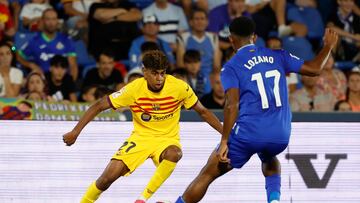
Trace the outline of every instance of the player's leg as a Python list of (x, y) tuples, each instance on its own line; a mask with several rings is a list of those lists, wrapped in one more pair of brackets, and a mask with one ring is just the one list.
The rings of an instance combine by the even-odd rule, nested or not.
[(149, 199), (165, 181), (171, 174), (175, 168), (177, 163), (181, 158), (182, 156), (182, 152), (179, 145), (171, 145), (166, 147), (166, 149), (162, 150), (160, 156), (158, 155), (154, 155), (159, 157), (158, 160), (159, 163), (155, 172), (143, 192), (141, 197), (139, 198), (140, 202), (141, 200), (145, 202), (145, 201)]
[(276, 203), (280, 201), (281, 187), (281, 165), (279, 161), (276, 157), (276, 155), (281, 153), (282, 151), (286, 149), (287, 145), (287, 144), (265, 143), (264, 144), (264, 148), (262, 152), (258, 153), (259, 156), (262, 162), (262, 170), (263, 174), (265, 177), (265, 186), (267, 194), (267, 198), (269, 203)]
[(111, 184), (121, 176), (122, 176), (128, 173), (129, 171), (128, 167), (122, 162), (124, 161), (112, 159), (105, 169), (102, 174), (95, 182), (90, 185), (86, 192), (81, 200), (81, 203), (91, 203), (96, 201), (102, 192), (109, 188)]
[(265, 177), (267, 196), (268, 202), (271, 203), (278, 201), (280, 201), (281, 187), (281, 165), (277, 158), (273, 157), (265, 162), (262, 162), (262, 170), (263, 174)]
[(228, 172), (232, 169), (230, 165), (226, 163), (220, 163), (216, 155), (216, 149), (210, 156), (207, 163), (200, 172), (199, 174), (192, 182), (187, 188), (186, 190), (181, 197), (180, 196), (176, 202), (177, 203), (188, 203), (199, 202), (204, 196), (210, 184), (217, 178), (223, 175)]

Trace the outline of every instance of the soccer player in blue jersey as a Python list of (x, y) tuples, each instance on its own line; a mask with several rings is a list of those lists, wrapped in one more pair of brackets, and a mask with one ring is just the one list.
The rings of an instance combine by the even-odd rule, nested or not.
[(234, 168), (241, 168), (256, 152), (262, 163), (262, 170), (266, 180), (267, 199), (269, 203), (278, 203), (280, 199), (280, 188), (281, 184), (280, 173), (281, 167), (276, 155), (282, 152), (288, 145), (291, 129), (291, 113), (287, 93), (286, 74), (290, 72), (296, 72), (304, 75), (313, 76), (319, 75), (331, 51), (336, 44), (338, 36), (334, 31), (327, 29), (324, 38), (324, 46), (317, 56), (313, 60), (305, 62), (297, 57), (283, 50), (272, 50), (255, 46), (254, 43), (256, 36), (254, 35), (255, 25), (249, 18), (240, 17), (233, 20), (230, 25), (230, 41), (236, 53), (222, 68), (221, 79), (226, 95), (226, 101), (224, 109), (224, 124), (222, 137), (219, 146), (211, 155), (207, 163), (198, 175), (188, 187), (183, 195), (179, 197), (176, 203), (188, 203), (199, 202), (205, 194), (208, 187), (216, 178), (225, 174)]

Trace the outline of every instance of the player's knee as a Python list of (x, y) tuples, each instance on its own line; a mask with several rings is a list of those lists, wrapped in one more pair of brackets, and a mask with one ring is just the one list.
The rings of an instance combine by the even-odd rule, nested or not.
[(182, 153), (181, 149), (176, 146), (171, 146), (169, 147), (164, 151), (162, 159), (164, 159), (174, 162), (178, 162), (182, 157)]
[(112, 183), (114, 182), (114, 178), (112, 177), (104, 176), (100, 176), (96, 182), (96, 184), (98, 188), (99, 189), (103, 191), (104, 191), (109, 188)]

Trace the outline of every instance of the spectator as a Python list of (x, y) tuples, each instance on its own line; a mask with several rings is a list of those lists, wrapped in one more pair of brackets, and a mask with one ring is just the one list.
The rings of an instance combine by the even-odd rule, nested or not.
[[(201, 68), (200, 70), (203, 75), (208, 78), (213, 69), (219, 71), (221, 67), (221, 53), (219, 47), (218, 38), (215, 34), (205, 31), (208, 24), (208, 19), (207, 14), (204, 10), (196, 9), (191, 15), (190, 21), (191, 31), (185, 32), (180, 34), (177, 41), (177, 67), (184, 67), (184, 54), (186, 50), (195, 50), (199, 51), (201, 60)], [(209, 92), (211, 88), (209, 84), (204, 91)]]
[(122, 75), (121, 75), (120, 71), (114, 68), (115, 63), (115, 59), (113, 54), (111, 50), (106, 50), (102, 51), (98, 59), (98, 67), (92, 69), (88, 71), (84, 79), (83, 84), (83, 88), (84, 88), (91, 85), (102, 85), (114, 91), (118, 90), (122, 87), (123, 79)]
[(60, 55), (55, 55), (50, 61), (50, 72), (46, 73), (45, 77), (47, 81), (49, 89), (49, 93), (55, 101), (68, 101), (75, 102), (77, 101), (75, 84), (73, 80), (69, 74), (66, 73), (69, 68), (68, 60), (64, 57)]
[(1, 0), (8, 3), (8, 6), (12, 12), (12, 17), (14, 25), (15, 32), (19, 27), (19, 19), (21, 8), (26, 4), (24, 3), (28, 3), (29, 0)]
[(335, 60), (352, 60), (359, 51), (360, 43), (360, 16), (356, 15), (353, 11), (355, 7), (354, 0), (337, 0), (338, 8), (336, 12), (331, 15), (328, 21), (327, 25), (335, 30), (341, 36), (340, 47), (338, 47), (336, 51), (336, 55)]
[(207, 12), (207, 13), (211, 10), (216, 7), (227, 3), (227, 0), (182, 0), (182, 7), (183, 7), (187, 17), (190, 18), (192, 11), (194, 7), (197, 8), (201, 9)]
[(44, 11), (52, 7), (48, 4), (47, 0), (31, 0), (31, 1), (27, 3), (22, 7), (20, 15), (20, 19), (22, 22), (22, 26), (28, 30), (31, 31), (40, 31), (41, 29), (41, 17)]
[(208, 31), (215, 33), (219, 36), (220, 42), (219, 40), (220, 49), (225, 50), (231, 46), (229, 40), (228, 42), (228, 37), (230, 33), (228, 27), (232, 19), (233, 19), (240, 16), (245, 16), (250, 17), (250, 12), (249, 14), (246, 10), (245, 0), (227, 0), (228, 4), (221, 5), (211, 10), (209, 14), (209, 22)]
[(29, 42), (25, 43), (19, 52), (18, 57), (19, 62), (24, 66), (28, 68), (32, 71), (36, 71), (41, 73), (49, 71), (50, 65), (49, 60), (56, 55), (62, 55), (67, 58), (70, 68), (70, 74), (75, 81), (78, 76), (78, 68), (76, 60), (76, 55), (75, 51), (74, 42), (66, 35), (58, 32), (58, 25), (59, 21), (58, 19), (57, 12), (51, 8), (44, 11), (42, 17), (43, 27), (43, 31), (34, 36)]
[(97, 89), (98, 85), (91, 85), (89, 86), (88, 86), (84, 88), (83, 89), (81, 94), (81, 98), (79, 99), (81, 102), (85, 102), (92, 103), (96, 101), (95, 94), (95, 93)]
[(305, 75), (301, 78), (304, 87), (296, 91), (290, 95), (290, 102), (292, 111), (297, 112), (320, 111), (332, 111), (335, 104), (337, 100), (330, 92), (326, 92), (318, 88), (317, 88), (316, 84), (319, 77), (310, 77)]
[(8, 6), (8, 2), (3, 0), (1, 0), (0, 3), (0, 41), (4, 40), (6, 38), (10, 38), (14, 36), (16, 31), (15, 27), (10, 10)]
[[(290, 74), (286, 75), (286, 80), (288, 88), (289, 93), (292, 93), (296, 91), (298, 82), (298, 77), (296, 73), (288, 73)], [(280, 38), (276, 37), (271, 37), (267, 39), (266, 43), (266, 47), (271, 49), (276, 50), (282, 49), (282, 42)]]
[(95, 92), (94, 95), (96, 100), (103, 98), (104, 96), (108, 96), (109, 94), (113, 93), (113, 90), (110, 89), (104, 86), (101, 85), (97, 87)]
[(17, 97), (19, 94), (20, 90), (23, 80), (23, 73), (19, 69), (12, 67), (13, 60), (15, 59), (14, 54), (12, 51), (12, 47), (9, 43), (5, 42), (1, 43), (0, 44), (0, 97)]
[(351, 71), (351, 72), (348, 77), (348, 83), (347, 96), (347, 100), (351, 107), (351, 110), (354, 112), (360, 112), (360, 70), (359, 68), (355, 68), (355, 70)]
[(39, 94), (41, 99), (39, 100), (48, 101), (53, 101), (51, 97), (49, 96), (48, 95), (48, 86), (46, 81), (45, 76), (38, 72), (32, 72), (27, 76), (25, 86), (24, 93), (25, 91), (25, 94), (21, 96), (25, 98), (30, 98), (32, 93), (37, 93)]
[(99, 0), (61, 0), (61, 1), (63, 5), (65, 14), (69, 17), (66, 22), (66, 27), (67, 27), (69, 31), (68, 33), (73, 36), (80, 36), (80, 38), (85, 40), (86, 42), (87, 40), (87, 34), (88, 22), (87, 20), (90, 7), (93, 3), (96, 3), (101, 1)]
[(89, 50), (97, 59), (101, 52), (106, 48), (111, 48), (116, 57), (115, 60), (120, 60), (127, 59), (130, 46), (132, 41), (138, 36), (139, 32), (136, 22), (140, 20), (142, 16), (140, 10), (135, 7), (135, 5), (125, 0), (104, 0), (100, 3), (95, 3), (91, 5), (89, 13)]
[(251, 13), (254, 20), (257, 25), (261, 25), (256, 28), (256, 34), (264, 39), (268, 39), (270, 31), (277, 31), (279, 37), (283, 37), (292, 34), (299, 37), (305, 37), (307, 34), (307, 29), (306, 25), (300, 22), (291, 21), (290, 24), (286, 24), (286, 0), (269, 0), (265, 1), (261, 1), (259, 4), (257, 0), (253, 4), (251, 0), (248, 3), (248, 11)]
[(209, 93), (203, 96), (200, 101), (206, 108), (213, 109), (223, 109), (225, 102), (225, 93), (221, 83), (220, 76), (220, 72), (216, 71), (213, 71), (210, 76), (211, 85), (212, 87), (212, 91)]
[(189, 29), (188, 24), (184, 12), (182, 8), (172, 4), (167, 1), (169, 0), (155, 0), (150, 6), (143, 10), (143, 16), (156, 15), (160, 23), (160, 28), (159, 37), (170, 44), (173, 50), (176, 51), (176, 35)]
[(345, 74), (340, 70), (335, 68), (334, 67), (334, 59), (332, 55), (330, 55), (323, 69), (317, 82), (317, 86), (324, 91), (331, 93), (337, 100), (341, 100), (345, 99), (345, 95), (347, 86), (347, 82)]
[(351, 112), (351, 107), (349, 103), (345, 100), (341, 100), (337, 102), (336, 103), (334, 107), (334, 111), (347, 112)]
[(135, 69), (131, 69), (127, 74), (124, 80), (125, 84), (127, 84), (135, 80), (136, 79), (143, 77), (143, 73), (141, 69), (139, 68), (133, 68)]
[(145, 42), (154, 42), (158, 45), (160, 50), (164, 52), (168, 58), (173, 67), (175, 63), (175, 60), (169, 43), (163, 40), (158, 37), (159, 29), (159, 23), (155, 15), (151, 15), (149, 16), (144, 16), (142, 20), (142, 29), (143, 35), (137, 38), (132, 42), (131, 47), (129, 52), (130, 68), (131, 69), (138, 66), (141, 60), (141, 45)]
[(196, 50), (187, 50), (184, 55), (184, 61), (185, 69), (187, 70), (188, 74), (188, 82), (198, 97), (201, 98), (205, 93), (205, 86), (207, 85), (211, 86), (210, 85), (206, 77), (202, 74), (200, 70), (201, 64), (201, 59), (200, 52)]
[(33, 92), (29, 92), (25, 98), (25, 99), (35, 101), (42, 101), (43, 99), (40, 93), (35, 91)]
[(188, 78), (189, 80), (189, 75), (187, 69), (181, 68), (177, 68), (171, 72), (171, 76), (172, 75), (178, 79), (182, 80), (187, 83), (189, 84)]

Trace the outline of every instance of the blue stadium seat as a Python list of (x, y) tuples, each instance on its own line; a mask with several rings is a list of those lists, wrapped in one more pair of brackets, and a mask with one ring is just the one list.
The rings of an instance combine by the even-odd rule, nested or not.
[(75, 49), (77, 56), (77, 62), (79, 65), (84, 67), (89, 66), (96, 66), (96, 63), (95, 59), (88, 54), (87, 49), (85, 44), (82, 40), (73, 41), (75, 42)]
[(315, 55), (314, 54), (312, 50), (312, 46), (309, 41), (305, 38), (301, 37), (297, 37), (291, 36), (290, 37), (286, 37), (282, 38), (283, 46), (284, 49), (293, 54), (305, 60), (309, 60), (313, 59)]
[(311, 39), (317, 39), (322, 37), (324, 33), (324, 24), (322, 20), (321, 16), (318, 10), (314, 8), (304, 7), (299, 7), (295, 6), (288, 9), (287, 14), (287, 18), (288, 20), (297, 22), (302, 23), (306, 25), (308, 29), (308, 33), (307, 36)]
[(259, 47), (266, 47), (266, 44), (263, 38), (259, 37), (257, 37), (255, 44)]

